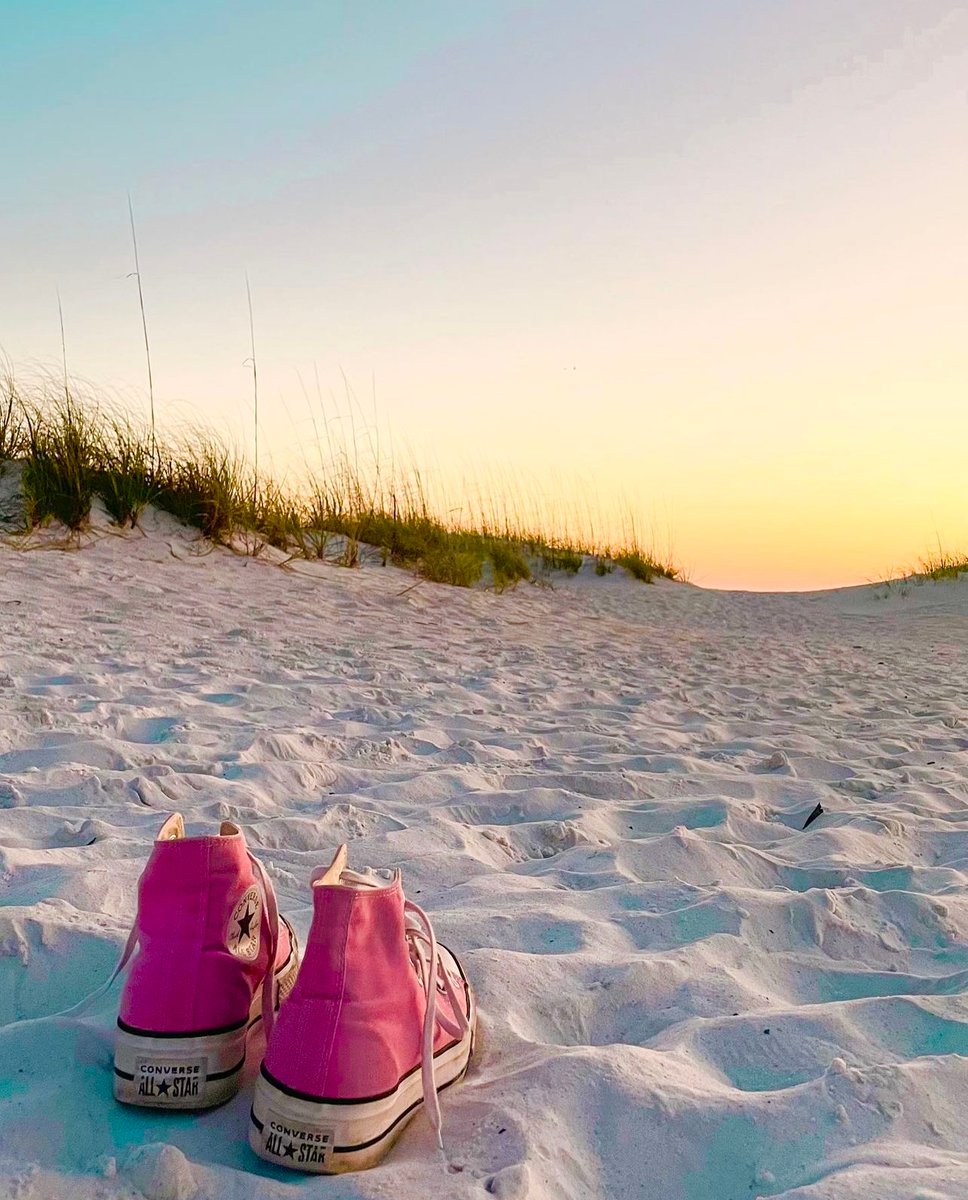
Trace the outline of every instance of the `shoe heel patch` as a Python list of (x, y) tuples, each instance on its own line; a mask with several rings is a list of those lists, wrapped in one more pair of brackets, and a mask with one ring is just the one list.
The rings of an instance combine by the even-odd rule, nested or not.
[(334, 1147), (334, 1130), (306, 1125), (279, 1117), (271, 1117), (266, 1121), (261, 1133), (265, 1153), (288, 1165), (298, 1167), (324, 1168), (328, 1163)]
[(134, 1082), (138, 1097), (144, 1099), (166, 1101), (192, 1101), (202, 1098), (207, 1077), (207, 1058), (203, 1056), (190, 1059), (166, 1059), (158, 1056), (136, 1058)]

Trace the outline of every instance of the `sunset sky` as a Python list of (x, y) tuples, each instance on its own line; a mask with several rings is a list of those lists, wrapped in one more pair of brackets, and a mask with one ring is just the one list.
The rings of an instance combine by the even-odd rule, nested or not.
[[(0, 164), (0, 349), (18, 372), (60, 364), (59, 291), (70, 371), (146, 406), (144, 354), (126, 203), (135, 209), (160, 422), (203, 419), (230, 437), (252, 441), (246, 272), (251, 280), (261, 395), (261, 436), (277, 472), (297, 473), (309, 451), (317, 373), (330, 420), (415, 461), (457, 505), (476, 487), (499, 489), (558, 512), (591, 514), (601, 536), (619, 537), (630, 522), (706, 586), (798, 589), (868, 581), (938, 547), (968, 551), (968, 7), (934, 0), (454, 0), (254, 3), (0, 0)], [(345, 388), (359, 398), (350, 423)]]

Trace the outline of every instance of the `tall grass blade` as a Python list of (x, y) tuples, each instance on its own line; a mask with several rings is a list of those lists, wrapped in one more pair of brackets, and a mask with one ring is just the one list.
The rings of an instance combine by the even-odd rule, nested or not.
[(150, 410), (151, 435), (153, 445), (156, 439), (156, 426), (150, 348), (143, 293), (133, 208), (131, 196), (129, 191), (128, 198), (129, 216), (134, 254), (135, 268), (134, 273), (137, 283), (145, 346)]

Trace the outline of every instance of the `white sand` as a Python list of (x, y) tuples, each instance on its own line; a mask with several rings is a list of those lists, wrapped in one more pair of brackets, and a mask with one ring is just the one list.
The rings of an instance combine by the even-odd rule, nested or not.
[[(727, 594), (619, 578), (565, 580), (500, 596), (420, 585), (398, 570), (279, 567), (218, 550), (202, 557), (188, 535), (156, 519), (149, 537), (102, 534), (81, 552), (0, 550), (0, 1197), (328, 1197), (673, 1200), (936, 1200), (968, 1197), (968, 713), (968, 584), (796, 596)], [(39, 1019), (92, 990), (112, 967), (132, 917), (133, 887), (164, 814), (178, 808), (199, 833), (226, 816), (240, 821), (271, 871), (285, 911), (305, 935), (308, 873), (347, 838), (356, 865), (401, 866), (409, 893), (431, 912), (441, 938), (460, 952), (481, 999), (484, 1035), (476, 1068), (444, 1101), (446, 1163), (421, 1116), (378, 1170), (337, 1180), (275, 1172), (246, 1148), (247, 1095), (202, 1118), (123, 1110), (111, 1100), (110, 1051), (116, 995), (83, 1020)], [(799, 827), (818, 800), (828, 812), (805, 833)]]

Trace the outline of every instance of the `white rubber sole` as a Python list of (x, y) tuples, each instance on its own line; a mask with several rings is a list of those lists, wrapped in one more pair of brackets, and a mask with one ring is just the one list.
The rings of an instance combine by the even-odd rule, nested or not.
[[(116, 1036), (114, 1064), (114, 1097), (123, 1104), (172, 1110), (194, 1110), (210, 1108), (226, 1103), (238, 1090), (245, 1062), (248, 1033), (262, 1017), (262, 987), (256, 990), (248, 1018), (234, 1026), (187, 1035), (175, 1034), (156, 1035), (119, 1024)], [(276, 971), (276, 1008), (295, 986), (299, 967), (298, 946), (292, 934), (292, 951), (287, 961)]]
[[(392, 1092), (374, 1099), (334, 1102), (291, 1093), (263, 1071), (257, 1079), (250, 1118), (249, 1143), (256, 1154), (269, 1162), (303, 1172), (331, 1174), (365, 1170), (378, 1164), (392, 1147), (409, 1122), (423, 1106), (421, 1071), (419, 1065), (401, 1080)], [(433, 1063), (437, 1093), (463, 1078), (473, 1052), (476, 1017), (475, 999), (468, 985), (469, 1007), (469, 1029), (462, 1039), (437, 1054)]]

